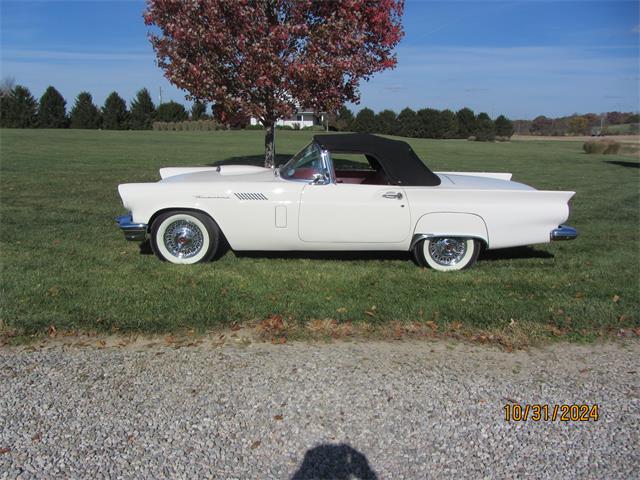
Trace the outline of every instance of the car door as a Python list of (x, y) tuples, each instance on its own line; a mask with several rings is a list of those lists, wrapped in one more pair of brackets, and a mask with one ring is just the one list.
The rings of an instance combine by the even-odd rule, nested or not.
[(301, 240), (307, 242), (348, 243), (400, 243), (410, 235), (410, 212), (403, 189), (388, 185), (372, 185), (327, 183), (329, 184), (307, 184), (301, 192), (299, 215), (299, 235)]

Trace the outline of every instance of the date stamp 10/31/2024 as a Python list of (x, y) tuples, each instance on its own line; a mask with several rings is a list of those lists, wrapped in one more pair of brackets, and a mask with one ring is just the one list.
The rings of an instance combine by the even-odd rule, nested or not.
[(504, 413), (504, 420), (507, 422), (521, 422), (525, 421), (546, 422), (553, 422), (557, 421), (566, 422), (581, 422), (598, 421), (600, 413), (598, 404), (591, 405), (587, 404), (530, 404), (506, 403), (503, 409)]

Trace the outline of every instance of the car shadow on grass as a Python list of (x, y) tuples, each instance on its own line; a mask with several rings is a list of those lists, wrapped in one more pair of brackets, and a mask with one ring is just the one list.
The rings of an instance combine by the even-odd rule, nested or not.
[(479, 256), (479, 261), (493, 261), (517, 259), (543, 258), (554, 258), (553, 254), (547, 251), (539, 250), (529, 246), (507, 248), (492, 250), (482, 250)]
[(640, 168), (640, 162), (619, 161), (611, 160), (607, 160), (603, 162), (605, 163), (620, 166), (630, 168)]
[(409, 260), (411, 256), (409, 252), (397, 251), (233, 251), (234, 255), (239, 258), (254, 258), (277, 259), (301, 259), (324, 260), (349, 261), (370, 260)]
[[(388, 261), (416, 261), (409, 252), (401, 251), (232, 251), (237, 258), (276, 259), (298, 259), (348, 261), (379, 260)], [(479, 256), (479, 261), (491, 261), (517, 259), (542, 258), (554, 258), (553, 254), (543, 250), (537, 250), (532, 247), (519, 247), (494, 250), (483, 250)], [(149, 239), (139, 244), (140, 255), (154, 255)], [(227, 247), (222, 249), (218, 258), (227, 254), (230, 249)]]
[(290, 480), (333, 479), (376, 480), (379, 478), (370, 466), (366, 456), (350, 446), (346, 444), (333, 445), (331, 444), (323, 444), (311, 449), (306, 452), (302, 463), (299, 468), (292, 476)]

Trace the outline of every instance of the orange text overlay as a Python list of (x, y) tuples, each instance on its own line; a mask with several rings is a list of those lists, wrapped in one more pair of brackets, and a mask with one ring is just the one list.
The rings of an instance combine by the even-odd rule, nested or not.
[(504, 406), (504, 419), (508, 422), (535, 421), (545, 421), (580, 422), (597, 421), (599, 418), (599, 408), (598, 404), (589, 405), (587, 404), (557, 404), (553, 405), (545, 404), (525, 404), (509, 403)]

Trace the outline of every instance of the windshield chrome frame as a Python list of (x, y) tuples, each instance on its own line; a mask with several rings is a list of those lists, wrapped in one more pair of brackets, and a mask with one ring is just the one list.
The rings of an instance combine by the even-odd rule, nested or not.
[(302, 149), (299, 151), (303, 150), (314, 143), (320, 151), (320, 155), (324, 172), (325, 173), (326, 181), (320, 182), (315, 181), (312, 179), (295, 179), (287, 178), (282, 175), (281, 169), (288, 164), (291, 159), (276, 169), (278, 172), (278, 177), (283, 180), (287, 181), (319, 185), (325, 185), (335, 183), (335, 180), (332, 167), (332, 160), (328, 151), (324, 149), (316, 142), (312, 141)]

